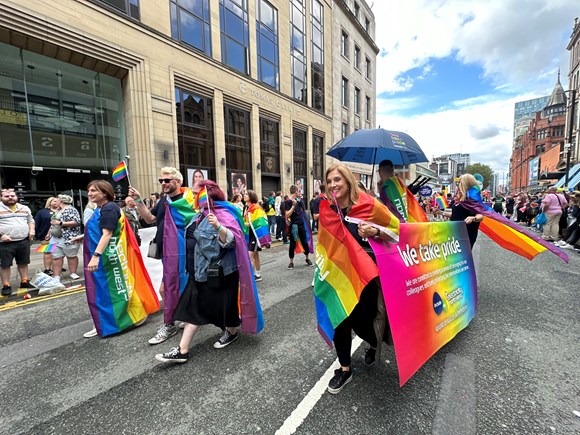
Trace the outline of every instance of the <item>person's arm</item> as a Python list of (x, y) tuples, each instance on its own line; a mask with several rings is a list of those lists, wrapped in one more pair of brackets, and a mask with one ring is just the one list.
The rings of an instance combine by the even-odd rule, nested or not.
[(478, 213), (474, 216), (469, 216), (464, 220), (466, 224), (470, 224), (475, 222), (478, 223), (482, 221), (484, 217), (483, 215)]
[(297, 202), (294, 200), (293, 199), (291, 208), (287, 211), (286, 212), (286, 218), (288, 221), (294, 212), (296, 205)]
[(28, 218), (29, 236), (29, 240), (34, 240), (35, 236), (35, 222), (30, 211), (29, 210)]
[[(138, 190), (130, 186), (129, 189), (128, 194), (135, 200), (138, 212), (140, 216), (146, 223), (150, 224), (156, 221), (156, 217), (147, 207), (142, 199), (140, 194)], [(153, 210), (158, 205), (156, 204), (150, 209)]]
[(102, 234), (97, 246), (88, 264), (87, 269), (90, 272), (94, 272), (98, 267), (101, 256), (105, 254), (105, 251), (113, 235), (113, 231), (108, 229), (102, 229)]

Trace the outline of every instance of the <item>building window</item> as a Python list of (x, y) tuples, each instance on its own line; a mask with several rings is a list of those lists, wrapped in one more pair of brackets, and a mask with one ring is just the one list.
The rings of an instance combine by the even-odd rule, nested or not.
[(294, 184), (298, 186), (299, 191), (301, 187), (303, 197), (308, 198), (306, 189), (307, 185), (307, 174), (306, 167), (307, 163), (306, 144), (306, 132), (295, 127), (293, 130), (293, 154), (294, 176)]
[(315, 193), (320, 193), (320, 190), (317, 191), (316, 186), (316, 180), (319, 180), (319, 184), (323, 182), (322, 178), (324, 170), (323, 164), (324, 158), (324, 138), (315, 134), (314, 133), (312, 137), (313, 143), (313, 167), (312, 174), (315, 180)]
[(101, 2), (111, 6), (116, 10), (122, 12), (126, 15), (136, 20), (140, 20), (139, 0), (100, 0)]
[(290, 0), (291, 8), (290, 32), (291, 38), (290, 44), (291, 58), (292, 84), (292, 96), (303, 103), (307, 104), (306, 63), (305, 6), (305, 0)]
[(187, 44), (211, 57), (211, 40), (210, 19), (209, 0), (201, 0), (193, 3), (180, 0), (170, 0), (171, 26), (172, 38)]
[[(232, 181), (232, 186), (231, 193), (235, 193), (233, 185), (235, 179), (239, 194), (252, 186), (252, 170), (251, 147), (250, 113), (244, 110), (224, 105), (224, 120), (225, 134), (226, 158), (228, 173)], [(239, 183), (242, 178), (244, 183)]]
[[(210, 179), (215, 178), (215, 151), (213, 127), (213, 112), (212, 99), (201, 96), (179, 88), (175, 88), (176, 111), (178, 140), (178, 149), (180, 165), (180, 170), (183, 174), (187, 174), (189, 169), (197, 169), (206, 170)], [(191, 180), (187, 180), (188, 186)]]
[(370, 121), (371, 119), (371, 98), (367, 96), (366, 97), (366, 104), (365, 117), (367, 121)]
[(361, 49), (355, 43), (354, 52), (354, 66), (359, 70), (360, 70), (361, 56)]
[(365, 31), (368, 33), (370, 33), (370, 21), (366, 16), (365, 18)]
[(311, 63), (311, 72), (312, 78), (311, 82), (312, 106), (317, 111), (324, 112), (325, 107), (324, 102), (325, 97), (324, 90), (324, 10), (323, 6), (319, 0), (312, 0), (311, 9), (311, 36), (312, 40), (311, 45), (312, 56)]
[(245, 74), (249, 74), (249, 58), (248, 53), (249, 41), (247, 0), (220, 0), (220, 20), (221, 40), (222, 62), (232, 67)]
[(354, 2), (354, 14), (357, 20), (359, 20), (360, 16), (360, 5), (356, 2)]
[(360, 112), (360, 89), (356, 87), (355, 86), (354, 99), (354, 110), (356, 114), (359, 114)]
[(348, 134), (348, 124), (346, 123), (342, 123), (341, 130), (341, 138), (345, 138)]
[(265, 0), (258, 0), (258, 6), (256, 28), (257, 49), (258, 59), (258, 79), (268, 85), (278, 90), (279, 88), (279, 61), (278, 38), (278, 12), (270, 3)]
[(265, 118), (260, 117), (260, 142), (261, 156), (262, 174), (280, 174), (280, 156), (279, 133), (279, 123)]
[(342, 29), (341, 36), (341, 54), (348, 59), (349, 57), (349, 37), (347, 33), (343, 30)]
[(369, 80), (370, 80), (372, 79), (371, 74), (372, 76), (371, 72), (372, 66), (371, 61), (367, 56), (365, 59), (365, 77)]
[(342, 77), (341, 98), (341, 102), (342, 106), (348, 107), (349, 100), (348, 99), (348, 79), (344, 77)]

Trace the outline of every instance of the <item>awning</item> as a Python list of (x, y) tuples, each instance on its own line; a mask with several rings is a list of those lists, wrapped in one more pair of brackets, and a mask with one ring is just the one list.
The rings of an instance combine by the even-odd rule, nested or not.
[(576, 173), (576, 174), (569, 182), (569, 183), (568, 187), (577, 190), (580, 188), (580, 171)]
[[(580, 163), (579, 163), (570, 168), (569, 177), (569, 187), (572, 187), (576, 185), (571, 182), (576, 179), (576, 184), (578, 184), (577, 176), (580, 175)], [(555, 187), (559, 188), (564, 186), (566, 177), (565, 174), (555, 185)]]

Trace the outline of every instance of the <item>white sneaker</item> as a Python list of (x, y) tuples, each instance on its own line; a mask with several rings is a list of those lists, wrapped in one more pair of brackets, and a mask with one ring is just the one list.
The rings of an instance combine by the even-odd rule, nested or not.
[(555, 242), (554, 241), (554, 245), (559, 246), (566, 244), (567, 243), (563, 240), (560, 240)]
[(83, 337), (86, 338), (91, 338), (97, 336), (97, 332), (96, 328), (94, 328), (89, 331), (83, 334)]
[(75, 273), (72, 273), (69, 275), (70, 279), (75, 280), (79, 279), (80, 277), (79, 275)]
[(561, 244), (558, 246), (562, 249), (566, 249), (573, 250), (574, 248), (574, 246), (565, 242), (563, 243), (565, 244)]
[(154, 345), (161, 343), (165, 341), (177, 333), (177, 328), (172, 324), (164, 324), (157, 332), (155, 336), (148, 341), (149, 344)]

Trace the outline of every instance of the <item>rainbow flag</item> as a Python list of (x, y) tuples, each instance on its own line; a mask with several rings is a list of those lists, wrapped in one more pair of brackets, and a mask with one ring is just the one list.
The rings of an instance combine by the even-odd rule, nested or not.
[(444, 196), (437, 194), (435, 198), (435, 200), (441, 210), (446, 210), (444, 209), (449, 208), (449, 204), (445, 196)]
[(569, 263), (569, 257), (565, 252), (554, 245), (527, 231), (522, 227), (498, 213), (483, 203), (481, 196), (480, 189), (473, 187), (468, 191), (466, 200), (460, 202), (459, 204), (472, 212), (482, 214), (484, 218), (480, 225), (479, 229), (483, 232), (501, 247), (531, 260), (537, 255), (547, 250), (560, 257), (564, 262)]
[(173, 315), (179, 299), (187, 284), (189, 277), (186, 266), (187, 259), (186, 250), (186, 232), (189, 225), (195, 220), (199, 213), (195, 208), (195, 199), (192, 190), (188, 188), (181, 188), (182, 196), (179, 200), (172, 201), (167, 197), (163, 231), (163, 259), (164, 307), (164, 323), (174, 322)]
[(119, 181), (124, 178), (127, 177), (128, 173), (126, 165), (124, 161), (122, 161), (114, 168), (112, 173), (112, 177), (115, 182)]
[[(316, 264), (314, 286), (315, 305), (317, 314), (318, 331), (331, 347), (335, 328), (345, 319), (349, 316), (360, 299), (360, 295), (367, 284), (379, 274), (377, 266), (346, 228), (340, 216), (330, 205), (329, 201), (321, 201), (320, 209), (318, 240), (316, 251)], [(391, 214), (387, 208), (376, 199), (366, 194), (361, 193), (357, 204), (353, 205), (347, 216), (387, 228), (395, 234), (399, 233), (399, 220)]]
[(35, 252), (44, 253), (53, 253), (57, 246), (56, 242), (52, 244), (49, 244), (41, 245), (35, 249)]
[(380, 199), (401, 222), (428, 222), (427, 216), (415, 197), (409, 190), (402, 180), (398, 177), (394, 176), (385, 180), (380, 189)]
[[(314, 251), (312, 230), (304, 208), (300, 214), (300, 218), (303, 224), (305, 231), (307, 244), (309, 249), (309, 253), (313, 253)], [(300, 254), (305, 252), (305, 248), (303, 246), (299, 236), (298, 229), (298, 225), (291, 225), (290, 230), (295, 241), (296, 241), (295, 248), (295, 254)]]
[(200, 210), (207, 207), (208, 211), (210, 211), (209, 207), (209, 203), (207, 193), (205, 186), (203, 187), (202, 187), (198, 193), (197, 197), (195, 199), (195, 208), (200, 209)]
[(245, 222), (249, 225), (255, 236), (259, 247), (271, 244), (272, 242), (268, 224), (267, 216), (262, 207), (255, 203), (251, 203), (245, 215)]
[(257, 334), (264, 328), (264, 318), (260, 303), (256, 284), (252, 267), (247, 248), (247, 228), (242, 218), (241, 213), (237, 207), (226, 201), (215, 201), (213, 211), (220, 223), (233, 233), (235, 240), (236, 259), (238, 268), (239, 280), (239, 312), (241, 320), (241, 330), (246, 333)]
[(100, 216), (100, 208), (96, 208), (85, 227), (84, 248), (85, 282), (87, 299), (92, 318), (99, 336), (103, 337), (121, 332), (142, 320), (148, 315), (159, 310), (160, 306), (150, 278), (144, 265), (139, 246), (133, 232), (126, 229), (131, 227), (122, 211), (116, 228), (104, 253), (100, 258), (98, 269), (91, 273), (86, 268), (103, 232), (99, 226)]

